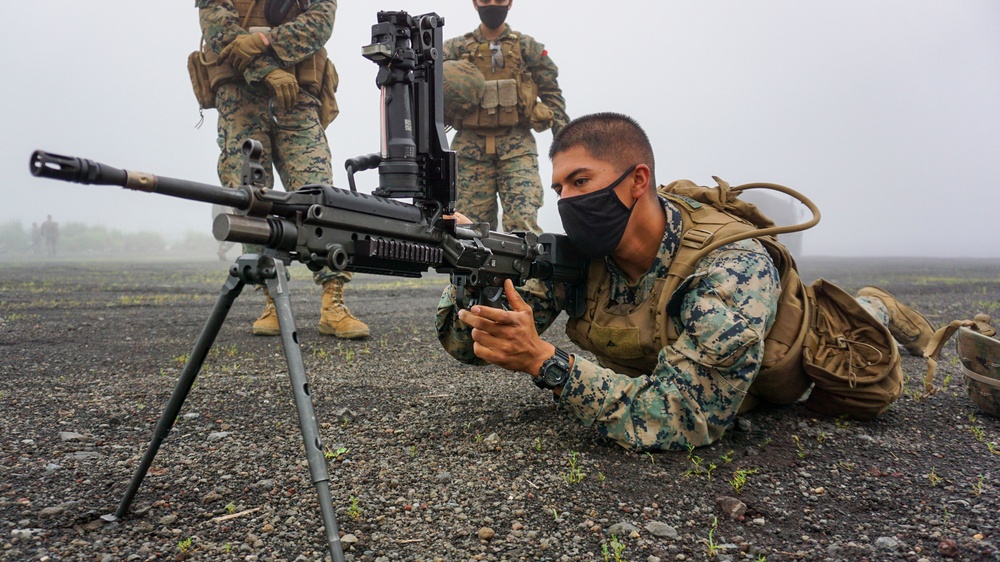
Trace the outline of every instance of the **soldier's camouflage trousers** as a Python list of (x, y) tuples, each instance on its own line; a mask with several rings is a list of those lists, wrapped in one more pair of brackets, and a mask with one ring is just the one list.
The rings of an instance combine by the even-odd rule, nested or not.
[(506, 159), (477, 160), (458, 157), (456, 209), (474, 222), (489, 222), (491, 230), (498, 230), (498, 198), (503, 211), (503, 227), (505, 232), (519, 231), (541, 232), (537, 222), (538, 209), (543, 205), (543, 189), (538, 170), (538, 159), (534, 154)]
[[(258, 141), (263, 145), (261, 164), (265, 172), (265, 186), (272, 189), (274, 185), (273, 167), (277, 171), (286, 189), (294, 190), (304, 185), (319, 183), (332, 184), (332, 157), (325, 133), (318, 120), (319, 101), (304, 91), (300, 92), (295, 108), (283, 113), (275, 105), (274, 114), (278, 121), (274, 122), (268, 107), (271, 94), (265, 85), (253, 86), (232, 82), (221, 85), (216, 94), (216, 106), (218, 110), (218, 143), (220, 150), (218, 173), (222, 185), (229, 187), (239, 186), (242, 161), (241, 145), (248, 137)], [(352, 274), (348, 272), (334, 272), (325, 268), (312, 276), (317, 284), (334, 279), (351, 280)], [(244, 245), (244, 253), (260, 253), (261, 246)]]

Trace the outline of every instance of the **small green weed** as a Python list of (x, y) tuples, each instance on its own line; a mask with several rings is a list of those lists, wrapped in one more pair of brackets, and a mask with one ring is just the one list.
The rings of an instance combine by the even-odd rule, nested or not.
[(978, 497), (982, 494), (985, 488), (985, 479), (984, 475), (979, 475), (976, 483), (972, 487), (974, 495)]
[(734, 473), (733, 477), (729, 482), (737, 494), (739, 494), (745, 486), (748, 480), (747, 476), (759, 473), (759, 469), (737, 469)]
[(324, 456), (327, 460), (331, 460), (336, 461), (349, 452), (349, 449), (345, 447), (340, 447), (334, 450), (328, 449), (324, 449)]
[(184, 553), (191, 549), (193, 545), (193, 537), (189, 537), (178, 542), (177, 546), (180, 552)]
[(804, 449), (804, 447), (800, 439), (797, 435), (792, 435), (793, 439), (795, 443), (797, 451), (797, 456), (802, 459), (806, 458), (807, 454)]
[(581, 469), (578, 464), (579, 454), (578, 452), (573, 451), (570, 453), (569, 464), (570, 467), (568, 473), (563, 476), (563, 479), (570, 485), (576, 484), (581, 482), (586, 478), (586, 474)]
[(932, 487), (934, 487), (943, 480), (936, 473), (936, 469), (932, 467), (931, 472), (926, 476), (930, 482)]
[(717, 528), (718, 522), (717, 518), (713, 516), (713, 522), (707, 539), (702, 539), (707, 548), (707, 555), (710, 557), (716, 557), (719, 553), (720, 549), (718, 544), (714, 541), (714, 532)]
[(350, 495), (349, 500), (350, 504), (347, 511), (348, 515), (354, 520), (359, 519), (362, 513), (359, 500), (356, 496)]
[(602, 551), (605, 562), (624, 562), (623, 554), (626, 548), (624, 544), (612, 533), (611, 540), (607, 543), (602, 543)]

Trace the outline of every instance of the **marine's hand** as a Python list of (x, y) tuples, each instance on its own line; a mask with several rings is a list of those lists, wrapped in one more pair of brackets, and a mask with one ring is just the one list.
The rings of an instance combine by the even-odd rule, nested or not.
[(507, 310), (477, 305), (468, 310), (459, 310), (459, 319), (471, 327), (474, 344), (473, 351), (477, 357), (506, 369), (524, 372), (536, 377), (543, 362), (555, 353), (554, 346), (541, 339), (536, 330), (531, 307), (526, 304), (514, 288), (512, 281), (505, 279), (504, 286), (505, 294), (512, 310)]
[(239, 35), (222, 50), (219, 55), (219, 62), (229, 64), (242, 74), (253, 60), (265, 52), (269, 46), (269, 42), (265, 34), (257, 32), (247, 34)]
[(443, 219), (454, 219), (456, 222), (456, 224), (472, 224), (472, 220), (461, 213), (457, 211), (450, 215), (443, 215)]
[(265, 76), (265, 81), (275, 94), (281, 111), (286, 111), (294, 107), (299, 90), (299, 85), (294, 75), (282, 69), (275, 69)]

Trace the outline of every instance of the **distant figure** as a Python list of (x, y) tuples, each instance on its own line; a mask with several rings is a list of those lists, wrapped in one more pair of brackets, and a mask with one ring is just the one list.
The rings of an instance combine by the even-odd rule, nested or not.
[[(234, 242), (220, 241), (219, 240), (217, 250), (217, 256), (220, 261), (228, 261), (226, 254), (235, 244)], [(213, 221), (219, 215), (232, 213), (232, 209), (223, 205), (212, 204), (212, 215)]]
[[(536, 142), (531, 130), (541, 132), (551, 128), (555, 136), (568, 120), (563, 95), (557, 80), (558, 69), (543, 45), (530, 36), (513, 30), (505, 21), (514, 0), (472, 0), (482, 23), (472, 31), (446, 41), (443, 46), (443, 58), (453, 70), (456, 64), (464, 65), (466, 76), (473, 75), (478, 79), (474, 102), (458, 110), (445, 104), (446, 123), (458, 130), (450, 146), (457, 154), (456, 208), (474, 222), (489, 222), (491, 230), (498, 230), (498, 199), (503, 212), (504, 231), (540, 231), (537, 221), (538, 209), (542, 206), (544, 191), (539, 174)], [(445, 71), (445, 96), (451, 88), (472, 89), (452, 79), (453, 73)]]
[(52, 215), (48, 215), (46, 221), (41, 224), (40, 231), (40, 235), (45, 241), (48, 257), (55, 257), (57, 252), (57, 246), (59, 238), (59, 227), (58, 223), (52, 220)]
[(31, 249), (33, 254), (37, 255), (41, 251), (42, 237), (41, 230), (37, 222), (32, 223), (31, 238)]

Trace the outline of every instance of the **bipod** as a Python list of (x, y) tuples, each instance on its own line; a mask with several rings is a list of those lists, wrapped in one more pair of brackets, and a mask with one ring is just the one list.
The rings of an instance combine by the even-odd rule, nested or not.
[(213, 309), (197, 340), (186, 364), (154, 430), (154, 435), (114, 515), (102, 516), (105, 521), (115, 521), (124, 517), (156, 454), (169, 433), (186, 398), (233, 304), (246, 284), (265, 284), (275, 304), (283, 347), (312, 481), (317, 492), (332, 560), (336, 562), (344, 562), (344, 558), (329, 483), (329, 477), (317, 420), (310, 395), (290, 302), (286, 268), (282, 261), (266, 255), (246, 254), (239, 257), (232, 266)]

